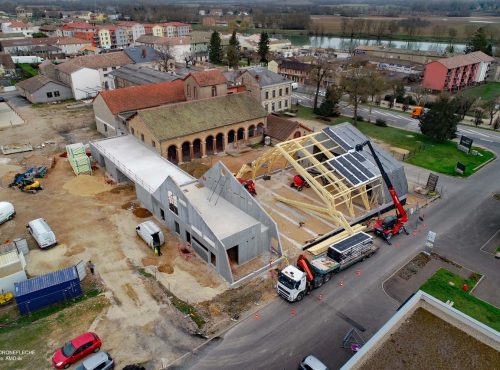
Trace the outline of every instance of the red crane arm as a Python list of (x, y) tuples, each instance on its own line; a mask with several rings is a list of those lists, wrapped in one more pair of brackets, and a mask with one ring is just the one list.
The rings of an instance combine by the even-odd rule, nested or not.
[(314, 279), (313, 273), (309, 267), (309, 264), (306, 258), (304, 255), (300, 255), (298, 258), (297, 262), (297, 266), (303, 271), (306, 273), (307, 279), (308, 282), (312, 282)]

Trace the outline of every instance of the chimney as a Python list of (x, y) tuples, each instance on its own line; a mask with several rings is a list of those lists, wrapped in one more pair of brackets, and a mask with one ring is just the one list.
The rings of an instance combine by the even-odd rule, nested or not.
[(146, 48), (142, 48), (141, 56), (144, 60), (146, 58), (147, 52)]
[(257, 73), (255, 76), (256, 81), (259, 81), (260, 79), (260, 77)]

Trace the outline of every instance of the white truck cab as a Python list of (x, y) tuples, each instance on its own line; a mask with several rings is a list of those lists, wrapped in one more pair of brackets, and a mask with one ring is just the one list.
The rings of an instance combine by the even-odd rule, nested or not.
[(301, 301), (306, 293), (307, 285), (307, 281), (306, 274), (293, 265), (290, 265), (286, 267), (279, 273), (277, 287), (278, 292), (281, 296), (287, 300), (292, 302), (297, 301)]

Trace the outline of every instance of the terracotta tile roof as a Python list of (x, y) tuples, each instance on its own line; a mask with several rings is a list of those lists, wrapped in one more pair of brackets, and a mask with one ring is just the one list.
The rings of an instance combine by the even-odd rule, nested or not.
[(15, 65), (10, 55), (11, 54), (1, 53), (0, 54), (0, 64), (4, 66), (5, 69), (15, 69)]
[(491, 57), (480, 51), (479, 51), (468, 54), (460, 55), (448, 58), (443, 58), (436, 61), (444, 66), (449, 69), (460, 67), (472, 64), (476, 64), (482, 62), (491, 62), (495, 59)]
[(95, 25), (83, 22), (73, 22), (71, 23), (66, 23), (64, 27), (68, 28), (77, 29), (94, 29), (96, 28)]
[(220, 70), (216, 69), (212, 69), (214, 70), (210, 70), (190, 73), (187, 77), (192, 76), (199, 86), (206, 86), (222, 84), (227, 84), (227, 80)]
[(288, 119), (282, 118), (272, 114), (267, 116), (267, 128), (265, 134), (279, 141), (284, 141), (288, 140), (293, 133), (297, 128), (303, 128), (312, 133), (312, 129), (303, 125), (297, 121), (295, 121)]
[(26, 28), (30, 27), (30, 25), (26, 23), (19, 21), (11, 21), (9, 27), (12, 28)]
[(54, 43), (51, 45), (62, 45), (81, 44), (91, 44), (91, 42), (87, 40), (80, 39), (75, 37), (61, 37)]
[(171, 81), (154, 84), (150, 84), (139, 86), (135, 86), (106, 91), (102, 91), (99, 93), (102, 97), (110, 110), (114, 115), (124, 112), (138, 110), (160, 106), (173, 103), (182, 102), (186, 100), (184, 93), (184, 82), (180, 80)]
[(169, 46), (182, 45), (190, 45), (190, 37), (165, 37), (149, 35), (141, 35), (136, 41), (140, 43), (151, 45), (165, 45)]
[(80, 56), (72, 59), (56, 66), (56, 69), (64, 73), (69, 74), (81, 68), (86, 68), (97, 69), (113, 67), (120, 66), (133, 63), (133, 61), (129, 58), (125, 52), (121, 51), (119, 52), (114, 52), (102, 54), (94, 55)]

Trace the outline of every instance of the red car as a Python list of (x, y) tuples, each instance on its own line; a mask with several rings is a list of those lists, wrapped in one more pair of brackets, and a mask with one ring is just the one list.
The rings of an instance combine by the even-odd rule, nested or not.
[(87, 332), (68, 342), (61, 348), (56, 351), (52, 358), (52, 363), (56, 369), (66, 369), (72, 364), (78, 361), (92, 353), (95, 353), (99, 351), (102, 344), (101, 339), (95, 333)]

